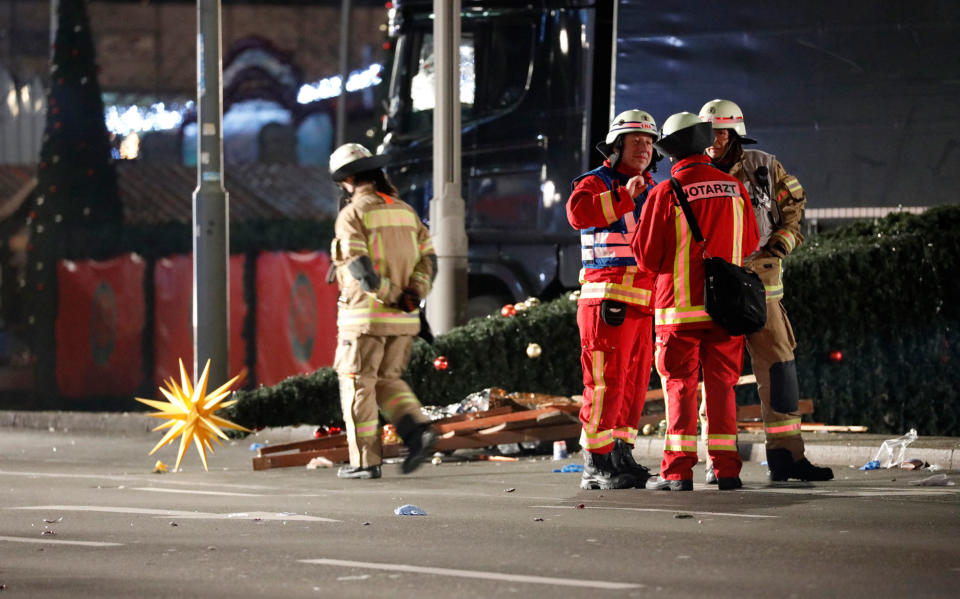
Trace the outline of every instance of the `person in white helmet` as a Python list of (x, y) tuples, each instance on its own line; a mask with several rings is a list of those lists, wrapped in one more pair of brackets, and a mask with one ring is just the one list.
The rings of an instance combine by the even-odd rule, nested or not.
[(607, 158), (603, 165), (574, 179), (566, 207), (569, 223), (581, 233), (582, 272), (577, 321), (581, 340), (581, 360), (584, 383), (584, 401), (580, 413), (584, 469), (580, 484), (582, 489), (605, 489), (641, 487), (650, 476), (648, 469), (636, 463), (632, 454), (652, 366), (652, 317), (651, 298), (653, 278), (639, 273), (629, 245), (649, 188), (653, 183), (651, 173), (659, 156), (652, 145), (657, 138), (657, 126), (652, 116), (643, 110), (628, 110), (615, 117), (604, 140), (597, 147)]
[[(632, 246), (640, 269), (656, 274), (656, 366), (662, 382), (667, 410), (667, 427), (660, 475), (647, 481), (647, 490), (693, 491), (693, 468), (697, 461), (697, 389), (701, 371), (707, 412), (712, 426), (706, 442), (707, 451), (716, 466), (720, 490), (734, 490), (743, 486), (739, 476), (742, 463), (737, 450), (737, 433), (734, 385), (740, 375), (743, 358), (743, 335), (732, 335), (708, 315), (705, 304), (705, 258), (712, 255), (737, 265), (756, 246), (757, 232), (747, 192), (737, 180), (711, 166), (702, 146), (712, 137), (711, 128), (694, 114), (685, 111), (672, 115), (665, 121), (657, 149), (671, 157), (671, 179), (655, 186), (644, 207)], [(681, 211), (680, 197), (687, 197), (689, 206)], [(703, 237), (699, 242), (693, 232), (697, 225)]]
[(331, 252), (340, 293), (338, 304), (338, 342), (334, 365), (340, 381), (340, 398), (348, 440), (350, 464), (339, 469), (338, 478), (361, 479), (380, 478), (382, 457), (378, 411), (394, 425), (409, 453), (401, 466), (404, 473), (413, 472), (432, 452), (438, 437), (417, 398), (401, 377), (409, 360), (413, 339), (420, 329), (419, 304), (430, 291), (436, 258), (428, 231), (413, 209), (399, 199), (397, 191), (381, 168), (387, 159), (382, 155), (374, 156), (361, 144), (347, 143), (331, 153), (329, 165), (332, 179), (351, 196), (348, 204), (342, 207), (336, 220)]
[[(767, 322), (763, 329), (747, 336), (746, 341), (758, 387), (765, 434), (767, 459), (771, 481), (794, 479), (809, 481), (825, 481), (834, 478), (831, 468), (814, 466), (805, 458), (798, 411), (799, 392), (794, 353), (796, 343), (790, 323), (783, 305), (782, 260), (803, 242), (800, 225), (806, 200), (803, 188), (794, 176), (787, 173), (775, 156), (762, 151), (742, 147), (757, 142), (748, 137), (742, 111), (737, 104), (729, 100), (716, 99), (704, 104), (699, 114), (701, 120), (711, 123), (714, 135), (713, 143), (705, 149), (715, 166), (735, 177), (745, 185), (751, 197), (760, 236), (756, 250), (744, 264), (759, 274), (765, 285), (767, 297)], [(709, 484), (717, 478), (709, 464), (706, 477)]]

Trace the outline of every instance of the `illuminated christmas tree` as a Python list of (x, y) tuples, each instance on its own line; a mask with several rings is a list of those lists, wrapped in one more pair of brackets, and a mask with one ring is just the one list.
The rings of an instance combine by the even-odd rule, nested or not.
[(115, 168), (111, 160), (111, 146), (104, 119), (104, 109), (98, 80), (94, 46), (89, 26), (86, 0), (60, 0), (58, 4), (58, 23), (51, 66), (46, 124), (38, 169), (38, 181), (35, 204), (27, 216), (30, 232), (29, 259), (24, 300), (28, 332), (37, 360), (37, 390), (44, 395), (54, 393), (55, 346), (54, 331), (57, 307), (57, 261), (75, 255), (87, 257), (103, 257), (116, 250), (122, 218)]

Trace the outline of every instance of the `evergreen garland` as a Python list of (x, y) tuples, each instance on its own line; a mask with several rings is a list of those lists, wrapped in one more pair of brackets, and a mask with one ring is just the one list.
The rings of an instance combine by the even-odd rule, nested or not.
[[(785, 301), (799, 346), (796, 353), (801, 397), (814, 399), (814, 419), (832, 424), (867, 425), (873, 432), (900, 433), (912, 427), (926, 435), (960, 435), (960, 391), (957, 384), (960, 367), (960, 282), (954, 274), (960, 270), (960, 238), (953, 233), (960, 224), (960, 205), (930, 209), (922, 215), (898, 214), (874, 221), (862, 222), (810, 239), (784, 262)], [(436, 338), (433, 346), (417, 340), (405, 377), (424, 404), (445, 405), (461, 401), (467, 394), (489, 387), (570, 395), (582, 390), (575, 302), (564, 297), (509, 317), (494, 315), (473, 321)], [(293, 425), (298, 423), (333, 424), (341, 421), (336, 373), (327, 367), (307, 376), (292, 377), (274, 386), (238, 392), (228, 418), (249, 427)], [(526, 346), (535, 341), (544, 351), (539, 359), (526, 358)], [(442, 355), (448, 359), (448, 370), (435, 370), (433, 360)]]

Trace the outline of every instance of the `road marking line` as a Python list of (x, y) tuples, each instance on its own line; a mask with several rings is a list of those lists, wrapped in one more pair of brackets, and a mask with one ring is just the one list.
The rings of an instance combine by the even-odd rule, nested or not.
[[(780, 518), (776, 515), (743, 514), (690, 510), (680, 508), (641, 508), (619, 507), (597, 506), (586, 506), (580, 509), (617, 510), (629, 511), (656, 512), (675, 513), (679, 512), (712, 516), (722, 516), (746, 518)], [(529, 508), (554, 509), (578, 509), (578, 506), (538, 505), (534, 505)]]
[(122, 543), (83, 541), (79, 541), (45, 538), (38, 539), (34, 538), (20, 537), (0, 536), (0, 541), (35, 543), (73, 545), (97, 547), (122, 546)]
[(319, 558), (313, 559), (297, 560), (302, 563), (405, 572), (501, 581), (556, 585), (563, 586), (584, 587), (596, 589), (617, 590), (639, 588), (645, 586), (641, 584), (613, 582), (608, 581), (558, 578), (485, 571), (478, 571), (432, 567), (425, 567), (402, 564), (394, 564)]
[(339, 520), (313, 516), (272, 512), (207, 513), (191, 511), (144, 508), (136, 508), (117, 506), (83, 506), (47, 505), (45, 506), (27, 506), (7, 508), (6, 509), (60, 511), (79, 511), (151, 515), (159, 517), (176, 517), (185, 519), (244, 520), (253, 519), (279, 521), (339, 522)]
[[(133, 475), (114, 475), (42, 472), (5, 471), (0, 469), (0, 475), (33, 477), (40, 478), (74, 478), (119, 481), (134, 481), (142, 483), (149, 479), (157, 479), (155, 474), (139, 476)], [(172, 477), (165, 480), (165, 484), (190, 486), (191, 485), (214, 486), (226, 488), (273, 490), (275, 486), (261, 485), (218, 483), (214, 485), (208, 482), (177, 480)]]
[(258, 494), (231, 492), (207, 491), (184, 489), (172, 489), (156, 487), (133, 487), (129, 489), (131, 490), (153, 492), (199, 495), (231, 496), (238, 497), (263, 497), (263, 494)]

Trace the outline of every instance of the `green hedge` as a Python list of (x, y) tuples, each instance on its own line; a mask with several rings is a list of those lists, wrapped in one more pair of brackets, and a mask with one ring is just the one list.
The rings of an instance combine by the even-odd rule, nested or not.
[[(799, 343), (797, 357), (801, 396), (815, 399), (815, 420), (834, 424), (866, 425), (874, 432), (899, 433), (914, 426), (921, 434), (960, 435), (960, 403), (957, 390), (960, 368), (960, 282), (957, 278), (960, 249), (960, 206), (934, 208), (921, 215), (899, 214), (875, 221), (862, 222), (812, 238), (785, 261), (786, 305)], [(475, 320), (436, 339), (433, 346), (417, 341), (405, 377), (424, 404), (444, 405), (462, 400), (469, 393), (492, 386), (518, 391), (576, 394), (582, 391), (575, 303), (564, 297), (506, 318), (497, 315)], [(237, 404), (228, 410), (227, 416), (248, 427), (278, 426), (302, 423), (331, 424), (341, 421), (336, 375), (327, 367), (311, 375), (292, 377), (275, 386), (236, 393)], [(530, 342), (537, 342), (544, 351), (538, 359), (527, 358), (525, 351)], [(451, 365), (445, 372), (433, 369), (433, 360), (443, 354)], [(843, 353), (840, 362), (830, 360), (832, 351)]]

